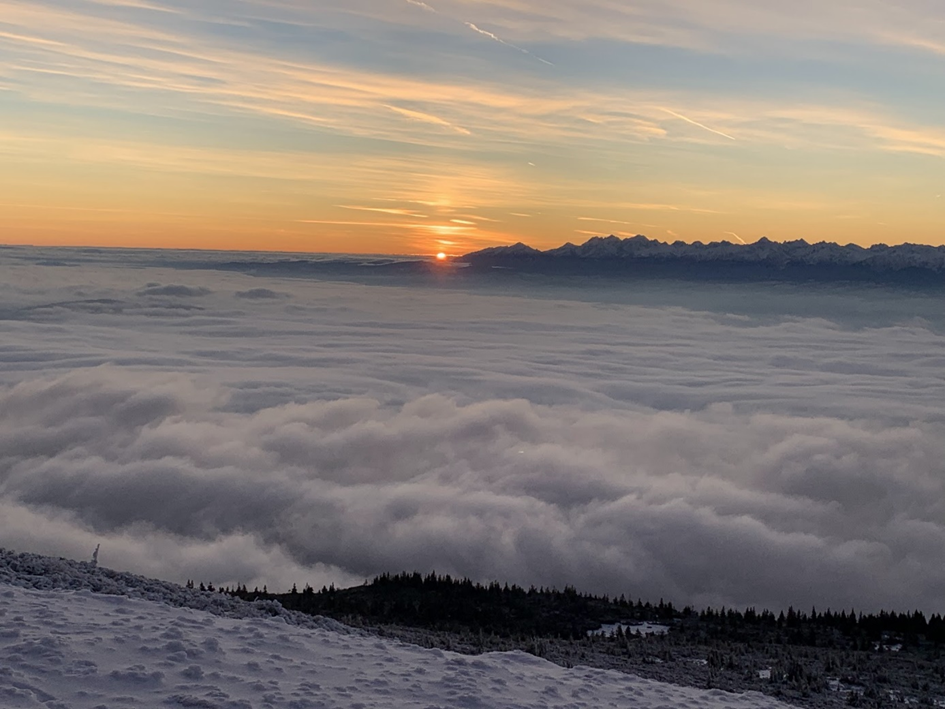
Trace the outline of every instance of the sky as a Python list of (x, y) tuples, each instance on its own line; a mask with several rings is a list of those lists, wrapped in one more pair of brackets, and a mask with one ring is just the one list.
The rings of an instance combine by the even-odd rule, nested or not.
[(464, 280), (351, 274), (260, 267), (259, 256), (184, 252), (4, 248), (0, 266), (0, 548), (86, 559), (100, 543), (102, 565), (168, 580), (281, 587), (359, 584), (382, 572), (433, 571), (479, 580), (557, 587), (700, 606), (940, 611), (945, 591), (945, 322), (939, 293), (870, 286), (579, 281), (485, 274)]
[(521, 240), (542, 249), (609, 233), (684, 241), (826, 240), (844, 243), (945, 243), (945, 83), (945, 7), (937, 0), (797, 0), (362, 0), (0, 0), (0, 243), (450, 255)]

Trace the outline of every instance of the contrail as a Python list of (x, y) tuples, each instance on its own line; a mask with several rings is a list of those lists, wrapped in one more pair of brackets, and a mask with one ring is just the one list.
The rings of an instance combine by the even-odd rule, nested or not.
[(438, 12), (435, 9), (421, 0), (405, 0), (410, 4), (421, 8), (426, 11), (436, 13)]
[(680, 119), (714, 134), (718, 135), (733, 141), (737, 139), (730, 135), (707, 126), (676, 112), (666, 108), (661, 108), (659, 109)]
[[(470, 22), (462, 22), (466, 27), (499, 43), (529, 56), (549, 66), (555, 66), (554, 64), (534, 54), (528, 50), (513, 44), (502, 39), (493, 33), (482, 29), (476, 25)], [(407, 3), (420, 8), (428, 12), (440, 14), (435, 8), (420, 0), (406, 0)]]
[[(549, 66), (554, 66), (554, 64), (538, 56), (523, 48), (508, 42), (502, 39), (493, 33), (482, 29), (470, 22), (463, 22), (470, 29), (495, 41), (510, 48), (514, 49), (524, 54), (528, 55)], [(410, 3), (412, 0), (408, 0)]]
[(729, 232), (723, 232), (736, 238), (740, 242), (744, 245), (747, 245), (747, 242), (742, 239), (739, 235), (733, 232), (727, 231)]

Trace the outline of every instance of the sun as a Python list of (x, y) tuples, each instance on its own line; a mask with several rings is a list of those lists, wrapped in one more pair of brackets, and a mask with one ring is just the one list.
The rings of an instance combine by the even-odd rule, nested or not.
[(447, 258), (447, 254), (443, 252), (440, 252), (436, 254), (436, 259), (439, 261), (445, 261)]

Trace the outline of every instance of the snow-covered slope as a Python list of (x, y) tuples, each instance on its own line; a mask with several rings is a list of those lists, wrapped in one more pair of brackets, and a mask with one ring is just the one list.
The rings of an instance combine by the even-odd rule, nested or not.
[(489, 248), (466, 255), (462, 260), (471, 264), (514, 265), (527, 261), (559, 268), (569, 262), (583, 262), (583, 266), (645, 261), (653, 265), (755, 266), (769, 270), (806, 269), (812, 274), (838, 269), (848, 276), (851, 271), (876, 276), (916, 271), (945, 277), (945, 247), (909, 244), (895, 246), (875, 245), (868, 248), (825, 242), (811, 244), (803, 240), (776, 242), (763, 238), (753, 244), (736, 244), (724, 241), (709, 243), (662, 242), (639, 235), (624, 239), (613, 236), (592, 238), (581, 245), (568, 244), (545, 251), (535, 250), (520, 243), (512, 246)]
[(285, 610), (279, 603), (268, 601), (248, 603), (223, 594), (186, 588), (176, 584), (100, 567), (94, 564), (0, 549), (0, 583), (25, 588), (49, 591), (56, 590), (85, 591), (153, 601), (179, 607), (185, 607), (227, 617), (244, 619), (281, 617), (287, 624), (310, 628), (325, 628), (341, 632), (358, 632), (330, 619), (310, 616)]
[[(206, 709), (302, 708), (497, 708), (670, 707), (700, 709), (760, 709), (786, 706), (757, 693), (739, 695), (677, 687), (619, 673), (585, 668), (565, 669), (524, 653), (497, 653), (475, 657), (419, 648), (313, 621), (313, 627), (292, 626), (293, 616), (234, 618), (167, 604), (205, 596), (171, 585), (119, 574), (112, 576), (112, 593), (128, 582), (128, 591), (151, 599), (93, 593), (88, 587), (111, 573), (86, 565), (4, 553), (0, 558), (0, 708), (9, 709), (44, 707), (48, 709), (110, 709), (158, 707), (194, 707)], [(50, 587), (83, 589), (66, 591)]]

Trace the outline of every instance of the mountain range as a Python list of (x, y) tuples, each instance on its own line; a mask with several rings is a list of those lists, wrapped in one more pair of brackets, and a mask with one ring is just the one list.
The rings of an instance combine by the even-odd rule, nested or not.
[(752, 244), (736, 244), (725, 241), (709, 243), (663, 242), (638, 235), (622, 239), (616, 236), (594, 237), (580, 245), (569, 243), (554, 249), (542, 251), (520, 243), (509, 246), (492, 247), (465, 255), (458, 260), (474, 268), (506, 268), (528, 272), (628, 273), (638, 276), (672, 276), (715, 279), (757, 280), (842, 280), (894, 282), (918, 285), (945, 284), (945, 246), (906, 244), (891, 246), (881, 244), (868, 247), (822, 242), (811, 244), (804, 240), (777, 242), (764, 238)]

